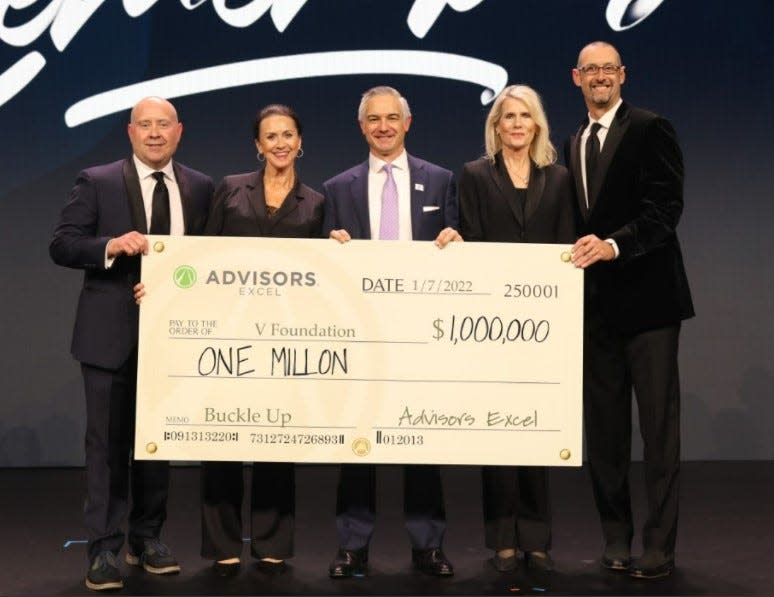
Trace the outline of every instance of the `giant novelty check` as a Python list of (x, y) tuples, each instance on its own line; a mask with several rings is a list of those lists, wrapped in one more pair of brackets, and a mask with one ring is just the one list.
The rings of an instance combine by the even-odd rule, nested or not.
[(150, 236), (151, 251), (142, 260), (142, 278), (147, 293), (140, 308), (135, 457), (143, 459), (318, 462), (567, 465), (581, 465), (583, 274), (569, 262), (569, 246), (491, 243), (452, 243), (442, 250), (430, 242), (302, 240), (298, 239), (173, 237)]

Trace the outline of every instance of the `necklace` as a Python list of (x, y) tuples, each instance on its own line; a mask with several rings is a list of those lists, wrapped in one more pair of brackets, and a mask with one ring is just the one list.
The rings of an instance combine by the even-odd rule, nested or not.
[[(521, 176), (517, 171), (517, 166), (509, 164), (506, 160), (506, 167), (510, 175), (516, 178), (524, 187), (528, 186), (530, 170), (529, 163), (526, 159), (522, 164), (527, 164), (527, 176)], [(513, 186), (517, 186), (515, 182)]]
[(525, 177), (520, 176), (517, 172), (513, 171), (512, 173), (525, 187), (528, 186), (529, 176)]

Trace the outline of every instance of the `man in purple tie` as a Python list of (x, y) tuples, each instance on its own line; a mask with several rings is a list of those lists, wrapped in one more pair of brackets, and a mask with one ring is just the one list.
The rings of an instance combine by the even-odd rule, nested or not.
[[(369, 156), (366, 161), (337, 175), (324, 183), (325, 209), (323, 232), (333, 239), (343, 242), (353, 239), (407, 240), (434, 241), (439, 247), (462, 239), (458, 232), (458, 207), (454, 177), (450, 171), (410, 155), (405, 151), (405, 136), (411, 124), (409, 103), (394, 88), (381, 86), (372, 88), (363, 94), (358, 113), (360, 128), (370, 148)], [(412, 561), (420, 571), (437, 576), (451, 576), (454, 568), (442, 551), (441, 545), (446, 525), (439, 466), (407, 464), (404, 468), (404, 515), (412, 546)], [(337, 578), (367, 574), (368, 548), (375, 520), (375, 466), (342, 464), (337, 492), (337, 519), (338, 551), (329, 569), (330, 577)]]

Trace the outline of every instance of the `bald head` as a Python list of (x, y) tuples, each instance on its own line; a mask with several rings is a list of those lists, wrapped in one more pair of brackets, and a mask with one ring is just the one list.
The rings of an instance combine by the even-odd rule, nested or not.
[(598, 49), (604, 49), (610, 51), (615, 55), (617, 63), (619, 66), (622, 62), (620, 55), (616, 48), (610, 43), (602, 41), (595, 41), (586, 45), (579, 53), (577, 61), (577, 67), (583, 66), (584, 62), (584, 54), (587, 54), (592, 51)]
[(160, 170), (168, 164), (175, 152), (182, 134), (182, 125), (178, 120), (177, 112), (173, 105), (164, 98), (156, 97), (148, 97), (139, 101), (132, 110), (128, 127), (128, 133), (134, 154), (139, 160), (154, 170)]
[(135, 122), (137, 114), (147, 108), (154, 107), (166, 111), (170, 118), (177, 122), (178, 118), (175, 107), (166, 99), (156, 96), (150, 96), (140, 100), (132, 109), (130, 116), (130, 122)]

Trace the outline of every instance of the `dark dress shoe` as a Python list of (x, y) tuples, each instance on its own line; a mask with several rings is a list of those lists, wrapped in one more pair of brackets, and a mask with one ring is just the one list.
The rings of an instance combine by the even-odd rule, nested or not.
[(236, 576), (239, 572), (240, 568), (240, 562), (230, 563), (226, 563), (215, 561), (213, 564), (213, 572), (216, 576), (224, 578), (228, 578)]
[(642, 579), (654, 579), (664, 577), (670, 575), (674, 568), (674, 559), (661, 553), (650, 553), (646, 552), (642, 557), (637, 559), (632, 565), (629, 573), (631, 577)]
[(554, 562), (550, 555), (546, 552), (536, 552), (525, 552), (524, 557), (527, 568), (537, 572), (548, 573), (552, 572), (554, 569)]
[(354, 576), (361, 576), (366, 574), (368, 558), (368, 553), (367, 548), (363, 548), (356, 550), (351, 550), (339, 549), (334, 559), (329, 567), (329, 576), (333, 578), (346, 578)]
[(494, 568), (499, 572), (511, 572), (518, 569), (518, 560), (515, 552), (512, 556), (502, 557), (497, 554), (490, 560)]
[(443, 577), (450, 576), (454, 574), (453, 566), (440, 548), (434, 548), (430, 549), (416, 549), (412, 550), (412, 560), (415, 567), (422, 572), (430, 575)]
[(631, 565), (631, 560), (630, 549), (627, 545), (611, 544), (606, 547), (601, 560), (602, 566), (610, 570), (619, 571), (624, 571), (629, 569)]
[(272, 575), (278, 575), (284, 573), (288, 567), (285, 561), (283, 560), (274, 561), (265, 559), (260, 559), (255, 563), (257, 570), (265, 574)]

